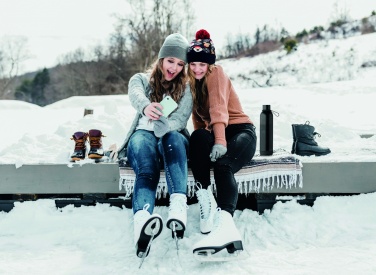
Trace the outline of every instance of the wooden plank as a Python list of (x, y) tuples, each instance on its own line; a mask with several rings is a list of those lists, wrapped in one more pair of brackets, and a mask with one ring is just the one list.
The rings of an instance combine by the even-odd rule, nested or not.
[[(72, 169), (66, 165), (58, 164), (24, 165), (16, 170), (15, 165), (0, 165), (0, 194), (74, 194), (97, 193), (105, 193), (124, 194), (124, 190), (119, 190), (119, 176), (118, 165), (114, 163), (102, 163), (98, 164), (73, 165)], [(274, 187), (273, 189), (265, 192), (266, 193), (296, 194), (301, 193), (344, 193), (342, 194), (376, 192), (376, 181), (375, 176), (376, 166), (376, 162), (321, 162), (319, 163), (303, 163), (303, 188), (282, 189)]]

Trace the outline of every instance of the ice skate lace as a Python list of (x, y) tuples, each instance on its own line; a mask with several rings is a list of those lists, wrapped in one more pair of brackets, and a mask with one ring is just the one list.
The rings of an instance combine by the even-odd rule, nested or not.
[(174, 212), (183, 213), (188, 207), (183, 197), (175, 197), (174, 199), (170, 201), (169, 210), (169, 211)]
[(199, 202), (200, 210), (200, 218), (204, 220), (208, 219), (210, 211), (211, 203), (209, 196), (207, 193), (208, 191), (204, 189), (202, 189), (202, 187), (200, 183), (197, 183), (196, 186), (197, 189), (196, 194)]
[(212, 232), (213, 231), (216, 229), (221, 228), (221, 226), (220, 226), (222, 221), (221, 216), (221, 208), (219, 207), (216, 208), (217, 213), (215, 213), (215, 217), (213, 223), (213, 228)]

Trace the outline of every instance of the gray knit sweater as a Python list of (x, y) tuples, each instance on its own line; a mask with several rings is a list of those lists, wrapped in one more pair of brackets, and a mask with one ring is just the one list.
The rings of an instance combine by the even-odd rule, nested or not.
[[(152, 91), (149, 83), (150, 75), (151, 74), (139, 73), (131, 77), (128, 87), (128, 94), (131, 104), (136, 110), (137, 112), (132, 124), (124, 141), (122, 145), (118, 151), (119, 155), (119, 159), (126, 157), (126, 150), (128, 142), (130, 137), (135, 131), (138, 124), (139, 120), (143, 115), (143, 109), (151, 103), (150, 99), (150, 95)], [(189, 85), (187, 83), (184, 94), (178, 103), (178, 107), (168, 118), (169, 123), (171, 131), (181, 131), (186, 129), (188, 119), (189, 119), (191, 114), (193, 105), (192, 96)]]

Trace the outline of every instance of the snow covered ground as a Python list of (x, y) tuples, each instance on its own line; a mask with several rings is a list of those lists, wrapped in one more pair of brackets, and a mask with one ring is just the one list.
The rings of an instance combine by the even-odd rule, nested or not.
[[(169, 231), (165, 229), (155, 241), (141, 269), (138, 269), (139, 263), (133, 244), (132, 211), (106, 205), (76, 208), (70, 205), (58, 211), (52, 200), (18, 203), (10, 213), (0, 213), (0, 274), (173, 274), (352, 274), (376, 274), (376, 193), (349, 197), (319, 197), (313, 207), (299, 205), (294, 201), (276, 204), (271, 211), (267, 210), (261, 215), (252, 210), (236, 211), (234, 219), (242, 235), (247, 259), (233, 262), (217, 263), (200, 263), (192, 257), (192, 245), (202, 237), (199, 231), (199, 210), (197, 204), (190, 206), (185, 237), (180, 242), (180, 261), (177, 256), (174, 242)], [(167, 219), (167, 207), (157, 207), (155, 211)]]
[[(236, 211), (234, 219), (243, 237), (246, 259), (235, 262), (221, 263), (199, 263), (192, 258), (191, 246), (200, 239), (197, 205), (190, 205), (187, 231), (184, 239), (180, 243), (180, 261), (177, 257), (174, 243), (168, 230), (164, 230), (155, 242), (140, 272), (133, 244), (132, 210), (104, 205), (76, 208), (69, 206), (57, 210), (53, 200), (17, 203), (12, 211), (0, 214), (0, 274), (126, 274), (133, 272), (143, 274), (283, 274), (376, 274), (376, 193), (351, 196), (318, 198), (313, 207), (299, 205), (296, 201), (276, 204), (271, 211), (267, 210), (261, 215), (252, 210)], [(376, 68), (362, 66), (376, 61), (376, 33), (364, 36), (300, 46), (296, 52), (288, 56), (282, 51), (252, 58), (219, 62), (233, 79), (244, 109), (258, 129), (261, 106), (269, 103), (280, 116), (274, 118), (274, 149), (291, 150), (292, 140), (291, 124), (302, 124), (309, 121), (322, 136), (316, 140), (320, 145), (329, 147), (333, 153), (320, 157), (302, 157), (302, 162), (376, 161), (376, 135), (370, 138), (361, 138), (359, 134), (376, 134), (376, 125), (374, 107), (376, 96)], [(66, 99), (42, 108), (25, 102), (0, 100), (0, 125), (2, 129), (0, 147), (0, 164), (15, 164), (18, 168), (24, 164), (51, 163), (68, 164), (74, 144), (70, 138), (74, 132), (100, 128), (106, 137), (102, 139), (105, 149), (114, 144), (120, 147), (135, 113), (126, 95), (109, 96), (75, 97)], [(255, 68), (267, 68), (266, 72), (273, 73), (271, 80), (273, 87), (255, 88), (254, 79), (259, 84), (265, 82)], [(167, 207), (157, 207), (156, 211), (167, 219)], [(93, 108), (94, 114), (83, 117), (84, 108)], [(193, 130), (190, 121), (187, 129)]]

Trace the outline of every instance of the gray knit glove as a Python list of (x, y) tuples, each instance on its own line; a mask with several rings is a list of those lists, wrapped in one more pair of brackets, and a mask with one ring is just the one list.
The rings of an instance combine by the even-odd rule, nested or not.
[(154, 121), (154, 132), (155, 136), (159, 138), (163, 136), (170, 131), (170, 126), (168, 120), (163, 116), (162, 115), (159, 119)]
[(224, 146), (220, 144), (215, 144), (212, 148), (211, 152), (209, 156), (212, 162), (214, 162), (219, 158), (223, 156), (227, 152), (227, 148)]

